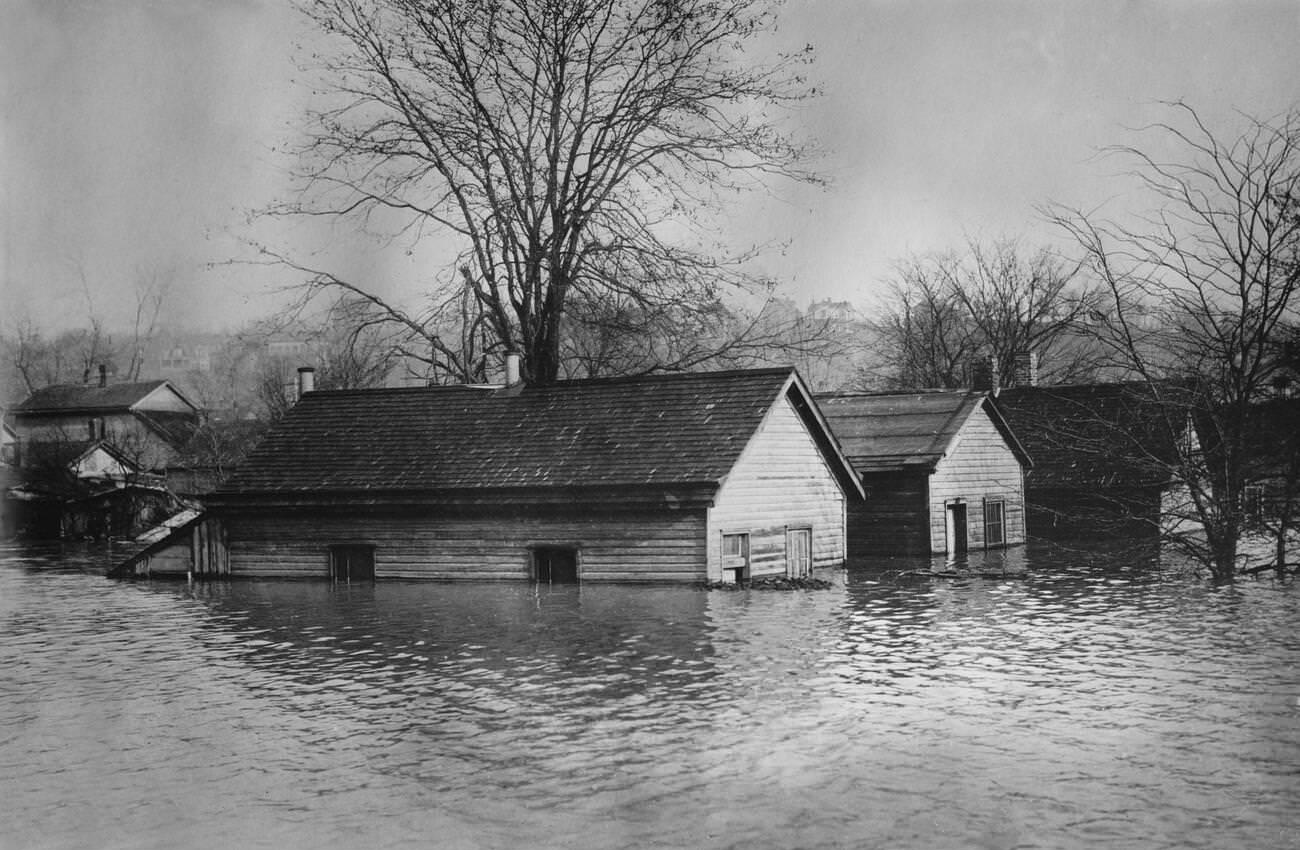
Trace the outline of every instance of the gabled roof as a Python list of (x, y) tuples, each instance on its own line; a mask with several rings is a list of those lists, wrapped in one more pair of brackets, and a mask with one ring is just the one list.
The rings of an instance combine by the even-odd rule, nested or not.
[(124, 454), (112, 445), (104, 440), (96, 440), (85, 444), (84, 450), (79, 453), (75, 453), (66, 464), (73, 469), (97, 453), (102, 453), (129, 473), (139, 472), (139, 465), (131, 460)]
[(835, 444), (802, 382), (791, 368), (559, 382), (551, 386), (501, 389), (458, 387), (311, 392), (304, 396), (215, 494), (215, 503), (252, 499), (328, 501), (331, 493), (348, 500), (441, 498), (503, 500), (527, 491), (550, 499), (605, 491), (612, 500), (634, 499), (638, 493), (689, 490), (702, 498), (711, 495), (727, 476), (770, 408), (787, 393), (847, 489), (856, 490), (860, 485)]
[(996, 408), (989, 401), (986, 393), (960, 390), (898, 393), (837, 394), (818, 396), (819, 405), (853, 465), (861, 474), (915, 470), (931, 471), (952, 447), (962, 428), (979, 409), (985, 411), (1022, 464), (1027, 467), (1031, 465), (1028, 455)]
[(1063, 487), (1166, 486), (1178, 459), (1177, 442), (1185, 437), (1192, 424), (1177, 384), (1158, 387), (1159, 394), (1145, 383), (1110, 383), (1039, 387), (1017, 387), (1001, 390), (996, 403), (1036, 461), (1032, 482), (1039, 487)]
[(76, 384), (54, 385), (37, 390), (12, 411), (16, 415), (126, 412), (131, 410), (160, 388), (165, 387), (191, 407), (195, 407), (165, 379), (140, 382), (103, 385), (94, 384)]

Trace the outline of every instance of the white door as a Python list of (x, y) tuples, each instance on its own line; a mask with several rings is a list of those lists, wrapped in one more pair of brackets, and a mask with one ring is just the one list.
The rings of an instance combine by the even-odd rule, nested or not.
[(787, 575), (792, 578), (805, 577), (811, 574), (812, 565), (811, 546), (811, 529), (794, 529), (787, 532)]

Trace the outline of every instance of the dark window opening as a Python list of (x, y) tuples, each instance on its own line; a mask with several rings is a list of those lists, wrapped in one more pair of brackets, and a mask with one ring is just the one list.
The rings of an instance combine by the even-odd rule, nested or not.
[(375, 578), (375, 547), (368, 545), (338, 545), (330, 547), (330, 565), (331, 577), (335, 582), (348, 583), (373, 582)]
[(533, 578), (540, 583), (557, 584), (578, 582), (578, 554), (576, 548), (564, 547), (539, 547), (533, 550)]

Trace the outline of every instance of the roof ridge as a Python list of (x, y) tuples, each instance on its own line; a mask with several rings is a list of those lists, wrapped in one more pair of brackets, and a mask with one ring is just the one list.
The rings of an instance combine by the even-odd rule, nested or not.
[(824, 392), (815, 394), (815, 398), (867, 398), (900, 397), (920, 395), (947, 395), (966, 394), (983, 391), (966, 388), (923, 388), (911, 390), (887, 391)]
[[(748, 369), (692, 372), (657, 372), (629, 375), (589, 378), (567, 379), (544, 385), (527, 385), (526, 389), (536, 391), (554, 388), (652, 381), (749, 377), (788, 375), (795, 371), (794, 365)], [(412, 387), (387, 387), (315, 390), (309, 394), (315, 396), (373, 393), (383, 392), (392, 394), (464, 391), (475, 391), (487, 393), (506, 388), (504, 384), (444, 384)]]

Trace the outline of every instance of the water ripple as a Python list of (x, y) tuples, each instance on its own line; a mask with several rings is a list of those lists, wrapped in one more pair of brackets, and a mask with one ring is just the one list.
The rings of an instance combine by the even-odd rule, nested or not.
[(384, 585), (346, 590), (311, 583), (121, 584), (99, 578), (95, 552), (11, 548), (0, 553), (0, 782), (7, 817), (0, 847), (452, 847), (1152, 847), (1297, 846), (1300, 730), (1300, 593), (1262, 581), (1219, 590), (1128, 564), (1053, 560), (1019, 578), (897, 582), (876, 571), (852, 570), (840, 587), (816, 593), (711, 593), (685, 588), (567, 588), (548, 593), (523, 585)]

